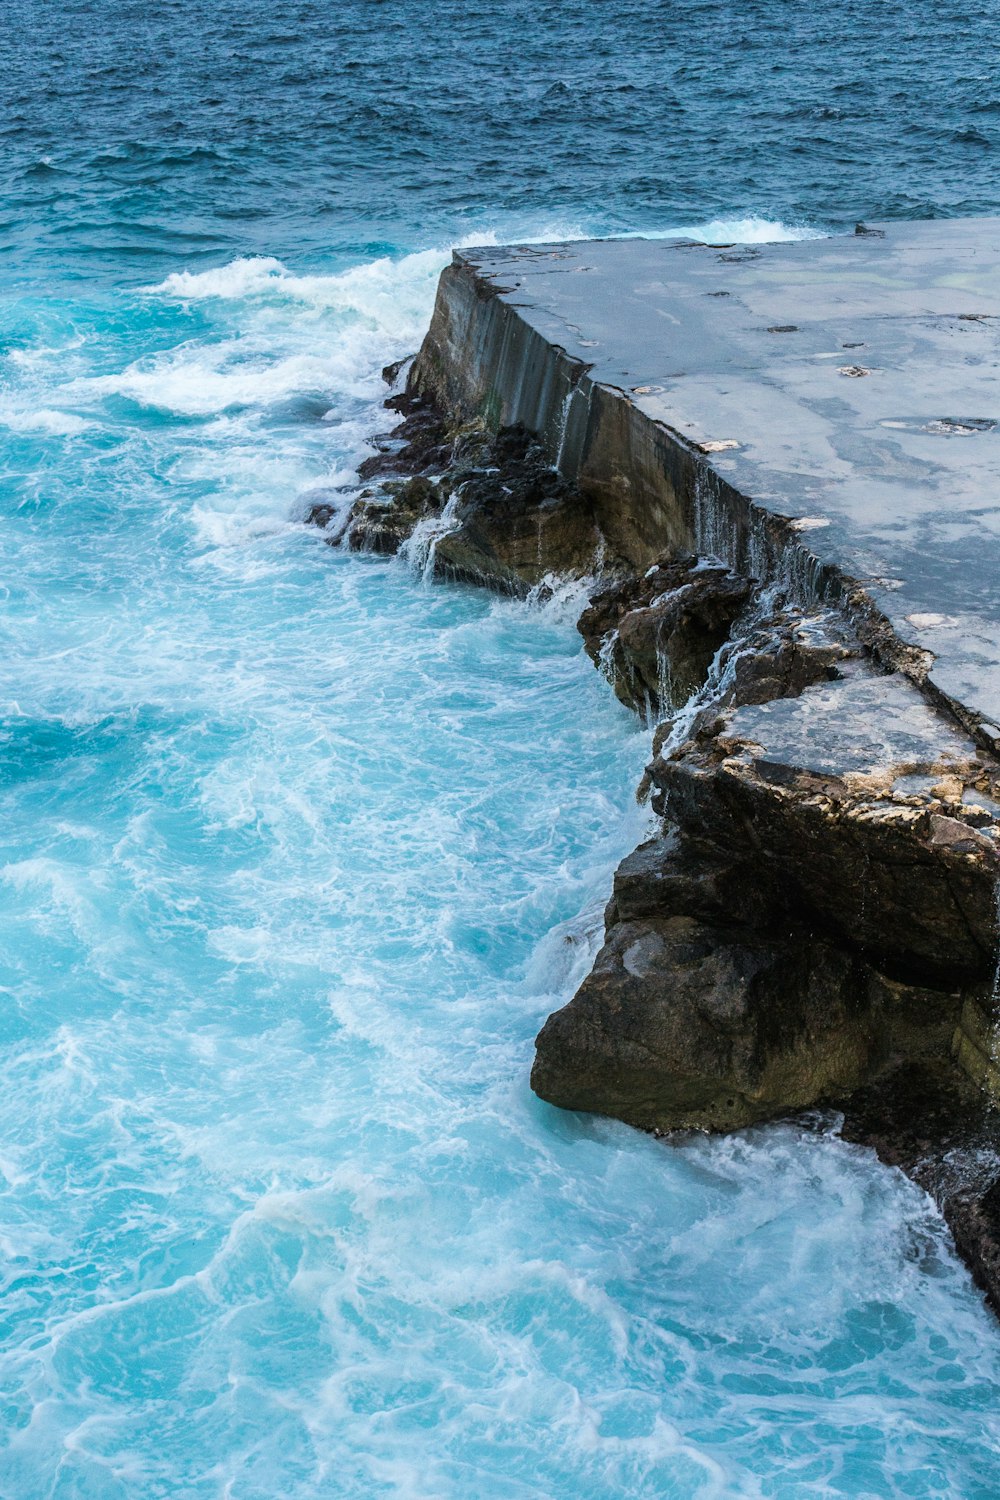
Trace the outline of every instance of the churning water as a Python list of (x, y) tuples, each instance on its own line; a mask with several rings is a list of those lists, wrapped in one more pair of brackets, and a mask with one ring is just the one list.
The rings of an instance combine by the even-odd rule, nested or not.
[(884, 213), (997, 208), (991, 40), (974, 14), (917, 18), (900, 6), (835, 5), (823, 17), (794, 4), (402, 5), (11, 0), (5, 7), (0, 312), (0, 898), (0, 1495), (5, 1500), (650, 1500), (766, 1496), (994, 1497), (1000, 1490), (1000, 1342), (932, 1207), (916, 1188), (828, 1133), (785, 1126), (670, 1148), (615, 1124), (561, 1114), (533, 1100), (526, 1085), (533, 1033), (588, 967), (613, 866), (644, 828), (632, 797), (648, 741), (579, 651), (572, 599), (539, 609), (423, 582), (403, 564), (337, 554), (300, 521), (310, 504), (345, 485), (383, 418), (378, 367), (418, 343), (451, 240), (701, 226), (709, 237), (762, 238)]

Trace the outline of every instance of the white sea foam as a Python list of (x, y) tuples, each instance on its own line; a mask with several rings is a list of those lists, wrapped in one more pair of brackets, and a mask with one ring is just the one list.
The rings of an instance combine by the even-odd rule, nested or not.
[(268, 304), (299, 304), (302, 309), (324, 314), (344, 313), (399, 336), (405, 332), (412, 338), (421, 334), (441, 269), (448, 259), (448, 251), (434, 249), (398, 258), (384, 257), (332, 274), (296, 274), (273, 258), (241, 258), (207, 271), (174, 273), (157, 286), (149, 288), (149, 293), (189, 301), (209, 299), (254, 303), (264, 312)]
[(0, 425), (14, 432), (28, 434), (45, 434), (57, 436), (74, 436), (87, 430), (92, 424), (78, 414), (47, 408), (30, 408), (0, 404)]
[(717, 219), (692, 225), (669, 227), (630, 232), (617, 237), (625, 238), (690, 239), (710, 244), (765, 244), (824, 238), (824, 233), (807, 226), (787, 225), (782, 222), (751, 216), (737, 219)]
[(49, 344), (41, 343), (27, 347), (11, 349), (5, 357), (16, 366), (29, 367), (54, 358), (65, 359), (66, 355), (81, 348), (86, 341), (86, 336), (81, 333), (57, 344)]
[(334, 392), (353, 394), (361, 381), (372, 378), (370, 369), (360, 371), (357, 355), (340, 350), (327, 357), (320, 353), (293, 352), (281, 355), (258, 340), (222, 340), (210, 345), (185, 346), (134, 364), (120, 373), (97, 376), (75, 382), (68, 390), (78, 396), (120, 394), (144, 405), (187, 416), (209, 416), (235, 408), (266, 408), (307, 393), (330, 398)]

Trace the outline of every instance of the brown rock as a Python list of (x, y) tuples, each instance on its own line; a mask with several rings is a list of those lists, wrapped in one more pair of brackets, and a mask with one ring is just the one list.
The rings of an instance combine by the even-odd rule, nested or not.
[(662, 557), (645, 575), (610, 584), (595, 595), (577, 623), (590, 657), (606, 672), (619, 699), (650, 718), (682, 705), (704, 679), (714, 655), (727, 638), (735, 620), (751, 595), (751, 583), (733, 576), (726, 567), (701, 565), (693, 556), (676, 559)]
[(426, 516), (439, 514), (446, 500), (439, 486), (419, 474), (406, 481), (385, 483), (379, 492), (362, 497), (355, 503), (344, 539), (351, 550), (391, 554), (396, 553), (421, 519)]
[(760, 937), (749, 929), (676, 916), (614, 924), (590, 975), (569, 1005), (549, 1018), (538, 1038), (531, 1086), (542, 1097), (563, 1107), (609, 1114), (648, 1129), (733, 1129), (856, 1087), (884, 1059), (885, 1033), (874, 1017), (867, 968), (834, 946), (810, 940), (801, 929)]

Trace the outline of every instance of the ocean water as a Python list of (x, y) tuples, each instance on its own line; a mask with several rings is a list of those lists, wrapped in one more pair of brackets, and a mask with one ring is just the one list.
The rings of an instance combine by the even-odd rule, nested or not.
[(1000, 1491), (1000, 1338), (926, 1197), (819, 1120), (668, 1147), (616, 1124), (550, 1110), (527, 1090), (533, 1033), (587, 971), (614, 865), (647, 826), (632, 797), (649, 742), (580, 652), (572, 594), (541, 608), (425, 583), (402, 563), (338, 554), (300, 520), (319, 497), (342, 497), (384, 416), (378, 368), (418, 344), (451, 243), (638, 231), (752, 240), (823, 231), (881, 215), (998, 211), (996, 36), (989, 14), (855, 3), (641, 4), (270, 3), (8, 0), (0, 16), (0, 276), (0, 1497), (5, 1500), (686, 1500), (710, 1497), (995, 1497)]

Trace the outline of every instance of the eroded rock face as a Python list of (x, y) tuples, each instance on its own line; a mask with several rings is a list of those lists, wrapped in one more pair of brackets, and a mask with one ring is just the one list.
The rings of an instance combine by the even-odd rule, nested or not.
[(762, 621), (725, 647), (721, 691), (716, 705), (725, 708), (768, 703), (780, 698), (798, 698), (808, 687), (827, 681), (835, 681), (850, 673), (861, 656), (860, 647), (845, 620), (830, 610), (810, 611), (779, 595)]
[(682, 908), (703, 906), (705, 877), (697, 878), (687, 901), (679, 868), (674, 869), (671, 905), (661, 914), (612, 923), (593, 970), (569, 1005), (550, 1017), (539, 1036), (531, 1085), (541, 1096), (564, 1107), (611, 1114), (648, 1129), (731, 1129), (855, 1088), (885, 1058), (887, 1043), (879, 1012), (881, 994), (864, 962), (790, 922), (773, 931), (734, 921), (720, 910), (689, 916)]
[(398, 553), (424, 522), (438, 518), (428, 537), (428, 555), (434, 572), (523, 595), (549, 575), (582, 576), (592, 571), (604, 545), (589, 502), (553, 470), (536, 438), (517, 426), (492, 434), (480, 419), (450, 426), (418, 397), (405, 393), (388, 402), (405, 420), (379, 443), (379, 451), (360, 466), (359, 477), (367, 484), (345, 515), (328, 503), (314, 507), (308, 520), (330, 530), (330, 541), (356, 549), (386, 554)]
[(453, 479), (453, 526), (436, 542), (436, 569), (469, 581), (522, 593), (549, 575), (582, 576), (593, 569), (602, 541), (590, 504), (547, 464), (542, 449), (521, 428), (500, 431), (490, 452), (491, 464), (463, 476), (460, 471)]
[(993, 775), (970, 742), (932, 711), (904, 678), (866, 674), (810, 688), (797, 698), (732, 713), (719, 733), (654, 763), (649, 772), (658, 794), (655, 802), (694, 843), (714, 850), (741, 847), (752, 853), (756, 880), (773, 891), (773, 900), (840, 942), (863, 951), (889, 973), (919, 983), (952, 985), (981, 982), (995, 962), (997, 927), (995, 886), (1000, 864), (1000, 830), (981, 802)]
[[(905, 678), (876, 675), (838, 641), (821, 647), (817, 660), (841, 674), (764, 705), (738, 707), (738, 678), (729, 673), (726, 707), (705, 713), (692, 738), (654, 759), (649, 775), (666, 829), (622, 863), (607, 914), (606, 941), (592, 972), (570, 1004), (547, 1022), (538, 1039), (533, 1085), (550, 1102), (619, 1116), (645, 1128), (731, 1128), (809, 1105), (843, 1099), (900, 1060), (929, 1051), (946, 1057), (959, 1017), (963, 992), (981, 992), (992, 983), (997, 939), (996, 882), (1000, 864), (1000, 827), (993, 820), (995, 770), (963, 735), (933, 712)], [(745, 674), (753, 696), (778, 673)]]
[(364, 494), (355, 502), (342, 534), (351, 550), (390, 554), (397, 553), (421, 521), (440, 514), (446, 502), (439, 486), (421, 474), (406, 480), (385, 481), (377, 491)]
[(693, 557), (673, 559), (664, 556), (642, 576), (608, 584), (595, 594), (577, 624), (591, 659), (606, 673), (620, 701), (653, 719), (685, 702), (705, 678), (714, 655), (728, 637), (734, 622), (751, 595), (751, 585), (722, 566), (707, 565)]
[(764, 703), (779, 697), (796, 697), (812, 684), (838, 678), (862, 652), (844, 617), (829, 610), (809, 611), (775, 590), (763, 612), (752, 584), (724, 567), (691, 557), (661, 560), (642, 577), (608, 581), (591, 599), (578, 624), (589, 656), (608, 678), (620, 700), (653, 723), (684, 705), (705, 681), (717, 656), (716, 689), (699, 723), (704, 724), (732, 705)]

